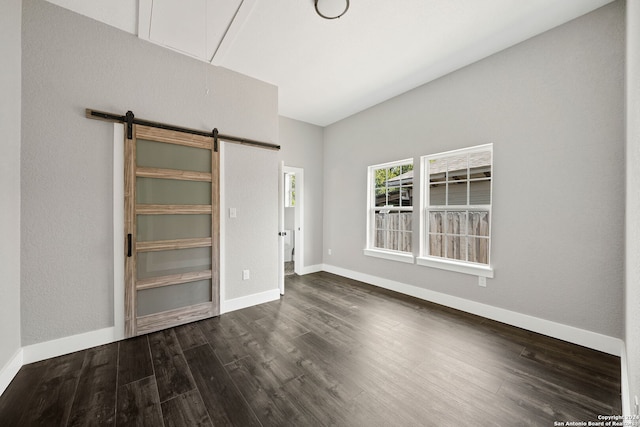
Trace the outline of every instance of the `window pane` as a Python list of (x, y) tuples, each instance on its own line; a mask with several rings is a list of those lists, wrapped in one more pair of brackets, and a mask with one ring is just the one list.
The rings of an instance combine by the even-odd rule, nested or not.
[(385, 226), (385, 222), (386, 214), (381, 213), (378, 211), (376, 211), (375, 216), (375, 229), (378, 230), (386, 228)]
[(399, 233), (395, 231), (387, 231), (386, 234), (386, 244), (385, 248), (387, 249), (394, 250), (398, 250), (398, 237)]
[(401, 212), (399, 216), (400, 216), (400, 230), (405, 231), (412, 231), (412, 219), (413, 215), (412, 212)]
[(375, 169), (374, 172), (374, 177), (375, 187), (378, 188), (382, 188), (386, 187), (386, 181), (388, 180), (387, 175), (387, 169), (382, 168), (384, 169)]
[(296, 176), (295, 174), (285, 173), (285, 207), (295, 207), (295, 180)]
[(376, 240), (374, 244), (375, 248), (394, 250), (398, 250), (399, 242), (399, 238), (400, 232), (392, 230), (386, 230), (376, 230)]
[(411, 240), (412, 212), (391, 211), (387, 213), (376, 212), (375, 217), (375, 238), (374, 247), (385, 249), (405, 251), (411, 252)]
[(489, 237), (489, 212), (469, 212), (468, 221), (468, 234), (471, 236), (482, 236)]
[(441, 257), (445, 257), (443, 241), (443, 236), (439, 234), (429, 234), (429, 255), (434, 256)]
[(447, 212), (446, 217), (446, 234), (455, 234), (457, 235), (466, 233), (465, 227), (466, 217), (466, 212)]
[(376, 226), (374, 246), (375, 247), (383, 249), (388, 249), (388, 232), (390, 225), (390, 213), (382, 213), (378, 211), (375, 215), (375, 220)]
[(477, 263), (488, 264), (488, 258), (489, 238), (482, 238), (468, 237), (468, 249), (469, 257), (468, 261)]
[(459, 183), (451, 182), (447, 184), (448, 188), (448, 201), (447, 205), (467, 205), (467, 180)]
[(413, 164), (405, 164), (407, 165), (402, 165), (402, 174), (405, 174), (409, 172), (409, 171), (413, 171)]
[(413, 206), (413, 187), (410, 185), (406, 186), (402, 186), (400, 189), (400, 206), (406, 207), (409, 206)]
[(466, 237), (460, 236), (446, 236), (447, 250), (447, 258), (458, 260), (466, 261)]
[(411, 252), (412, 250), (412, 233), (410, 232), (402, 232), (400, 233), (399, 234), (399, 243), (398, 250), (406, 252)]
[(466, 154), (448, 157), (447, 158), (448, 181), (465, 180), (468, 178), (468, 173), (467, 166), (468, 168), (467, 157), (469, 157)]
[(392, 187), (387, 189), (387, 205), (394, 206), (400, 206), (400, 188), (398, 187)]
[(445, 181), (446, 177), (447, 163), (446, 159), (431, 159), (428, 166), (429, 168), (429, 178), (430, 182), (441, 182)]
[(399, 213), (396, 211), (392, 211), (394, 212), (391, 212), (387, 215), (388, 227), (389, 230), (399, 230)]
[(482, 151), (484, 152), (471, 153), (469, 156), (469, 165), (471, 176), (472, 178), (491, 177), (491, 151)]
[(375, 202), (375, 206), (385, 206), (387, 203), (386, 195), (387, 193), (386, 185), (387, 177), (387, 169), (376, 169), (373, 173), (374, 184)]
[(487, 179), (491, 178), (491, 168), (492, 167), (489, 166), (480, 168), (474, 169), (473, 168), (470, 172), (470, 179)]
[(376, 231), (375, 238), (374, 247), (384, 249), (386, 240), (385, 238), (386, 236), (386, 231), (378, 229)]
[(429, 212), (429, 233), (444, 233), (444, 212), (437, 211), (439, 212)]
[(446, 184), (433, 185), (432, 183), (429, 190), (429, 205), (436, 206), (442, 206), (446, 205)]
[(483, 180), (481, 181), (471, 181), (469, 185), (470, 185), (469, 198), (470, 199), (469, 204), (472, 205), (489, 205), (491, 202), (491, 180)]
[(391, 168), (390, 168), (388, 172), (388, 177), (389, 179), (397, 177), (401, 175), (402, 173), (402, 166), (395, 166)]

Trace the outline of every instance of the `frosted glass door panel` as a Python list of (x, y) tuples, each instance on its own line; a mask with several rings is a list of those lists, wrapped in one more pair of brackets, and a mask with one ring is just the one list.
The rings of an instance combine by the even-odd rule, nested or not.
[(137, 241), (144, 242), (158, 240), (170, 240), (192, 238), (202, 238), (211, 237), (211, 215), (205, 214), (199, 214), (195, 215), (137, 215)]
[(212, 265), (212, 254), (210, 246), (209, 247), (196, 248), (150, 252), (142, 252), (138, 253), (137, 266), (137, 278), (140, 279), (201, 271), (206, 270), (210, 270)]
[(219, 297), (219, 153), (214, 150), (214, 137), (138, 125), (134, 125), (131, 139), (125, 140), (125, 238), (128, 243), (125, 249), (125, 336), (130, 337), (176, 326), (184, 323), (211, 317), (220, 314)]
[(202, 172), (211, 172), (211, 151), (206, 149), (190, 147), (179, 145), (138, 139), (136, 147), (136, 158), (137, 166), (142, 167), (148, 167), (168, 169), (175, 169)]
[(196, 304), (210, 302), (211, 300), (211, 279), (182, 284), (144, 290), (138, 291), (138, 315), (141, 316), (158, 313), (168, 310), (185, 307)]
[(136, 181), (136, 198), (138, 204), (186, 205), (211, 205), (211, 182), (189, 181), (185, 181), (168, 179), (146, 178), (138, 177)]

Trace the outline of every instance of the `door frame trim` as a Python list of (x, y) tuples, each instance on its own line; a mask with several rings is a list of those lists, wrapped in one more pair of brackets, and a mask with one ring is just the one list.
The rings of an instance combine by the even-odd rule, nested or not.
[(125, 338), (125, 321), (124, 304), (125, 274), (124, 270), (125, 256), (122, 250), (124, 246), (124, 151), (125, 124), (120, 123), (114, 123), (113, 126), (113, 265), (113, 283), (114, 297), (113, 301), (114, 313), (114, 340), (121, 340)]

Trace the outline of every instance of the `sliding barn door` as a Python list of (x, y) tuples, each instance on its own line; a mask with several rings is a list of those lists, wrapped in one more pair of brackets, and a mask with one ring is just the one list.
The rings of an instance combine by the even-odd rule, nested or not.
[(131, 139), (125, 139), (125, 336), (131, 337), (213, 316), (219, 315), (219, 156), (212, 137), (208, 137), (138, 125), (133, 125)]

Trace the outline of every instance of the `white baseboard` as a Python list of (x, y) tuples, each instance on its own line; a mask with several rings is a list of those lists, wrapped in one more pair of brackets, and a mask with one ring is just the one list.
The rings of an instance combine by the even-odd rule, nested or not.
[(115, 330), (114, 326), (102, 329), (35, 344), (23, 347), (23, 364), (27, 364), (50, 358), (59, 356), (101, 345), (111, 343), (116, 341)]
[(419, 287), (330, 265), (324, 264), (322, 270), (401, 293), (497, 321), (559, 339), (593, 349), (617, 356), (621, 356), (623, 341), (620, 339), (566, 325), (516, 312), (465, 299), (433, 291)]
[(305, 275), (322, 271), (323, 269), (323, 265), (321, 264), (316, 264), (318, 265), (304, 266), (302, 267), (300, 275)]
[(0, 396), (4, 392), (18, 372), (23, 364), (23, 350), (24, 349), (20, 348), (9, 361), (0, 371)]
[(632, 414), (631, 397), (629, 386), (629, 378), (626, 345), (623, 343), (621, 347), (621, 389), (622, 411), (622, 415), (628, 420)]
[(280, 291), (278, 288), (260, 293), (225, 301), (221, 301), (221, 314), (222, 314), (249, 307), (260, 304), (280, 299)]

